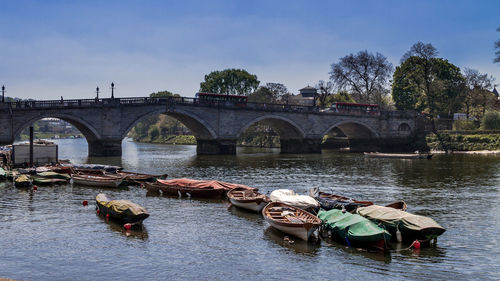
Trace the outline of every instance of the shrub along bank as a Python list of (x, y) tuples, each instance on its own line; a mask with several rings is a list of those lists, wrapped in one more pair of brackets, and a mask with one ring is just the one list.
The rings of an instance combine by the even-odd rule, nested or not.
[(485, 132), (481, 131), (463, 132), (454, 132), (441, 132), (437, 134), (432, 134), (427, 136), (426, 139), (427, 144), (431, 150), (442, 151), (467, 151), (490, 150), (500, 150), (500, 131), (489, 131)]

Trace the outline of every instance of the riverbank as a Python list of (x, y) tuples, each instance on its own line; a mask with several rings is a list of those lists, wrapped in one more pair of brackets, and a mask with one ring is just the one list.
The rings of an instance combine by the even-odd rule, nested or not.
[(480, 151), (495, 151), (500, 150), (500, 133), (484, 132), (473, 131), (471, 132), (442, 132), (435, 134), (428, 135), (426, 138), (426, 142), (431, 151), (475, 152)]
[(136, 142), (145, 143), (164, 144), (185, 145), (196, 145), (197, 143), (195, 137), (191, 135), (168, 135), (166, 136), (159, 136), (155, 138), (151, 139), (150, 137), (136, 138), (132, 138)]

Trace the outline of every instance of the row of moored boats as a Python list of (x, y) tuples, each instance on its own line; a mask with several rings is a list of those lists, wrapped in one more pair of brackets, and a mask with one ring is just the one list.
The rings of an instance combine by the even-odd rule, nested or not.
[[(287, 234), (307, 241), (317, 231), (320, 236), (330, 238), (353, 247), (388, 249), (389, 241), (406, 242), (419, 241), (419, 244), (434, 240), (446, 230), (431, 218), (406, 212), (407, 205), (401, 200), (385, 206), (377, 205), (370, 201), (363, 201), (338, 195), (321, 192), (318, 188), (311, 189), (308, 195), (298, 195), (293, 190), (283, 189), (275, 190), (268, 195), (262, 194), (257, 189), (244, 185), (212, 180), (176, 179), (165, 179), (166, 175), (154, 175), (126, 172), (115, 166), (91, 165), (78, 166), (72, 165), (57, 165), (25, 170), (8, 171), (0, 170), (0, 178), (13, 180), (16, 187), (27, 187), (35, 185), (66, 183), (71, 181), (75, 184), (100, 187), (117, 187), (121, 185), (139, 185), (151, 192), (180, 197), (217, 198), (227, 197), (233, 206), (251, 211), (261, 213), (266, 221), (273, 227)], [(146, 209), (128, 200), (115, 200), (102, 193), (96, 196), (96, 205), (97, 213), (123, 223), (126, 228), (135, 225), (140, 225), (149, 215)]]

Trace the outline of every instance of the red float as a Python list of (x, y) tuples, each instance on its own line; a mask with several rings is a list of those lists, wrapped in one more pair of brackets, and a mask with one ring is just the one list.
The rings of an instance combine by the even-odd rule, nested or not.
[(413, 247), (416, 249), (420, 249), (421, 245), (419, 241), (417, 240), (416, 239), (413, 243)]
[(83, 206), (87, 206), (88, 205), (88, 201), (87, 200), (83, 200), (82, 204)]
[(33, 189), (35, 192), (38, 188), (38, 186), (34, 185), (33, 188)]
[(132, 226), (130, 223), (126, 223), (125, 225), (124, 223), (124, 227), (126, 230), (130, 230)]

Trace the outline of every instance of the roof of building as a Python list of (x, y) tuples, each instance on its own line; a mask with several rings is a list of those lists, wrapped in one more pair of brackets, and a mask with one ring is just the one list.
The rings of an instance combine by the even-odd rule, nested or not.
[(308, 85), (308, 86), (305, 87), (301, 89), (299, 89), (299, 91), (308, 90), (317, 90), (317, 89)]

